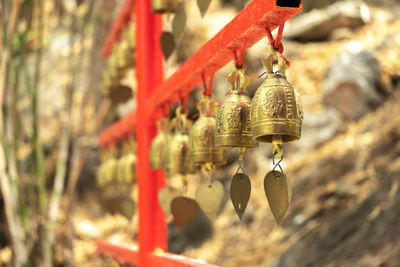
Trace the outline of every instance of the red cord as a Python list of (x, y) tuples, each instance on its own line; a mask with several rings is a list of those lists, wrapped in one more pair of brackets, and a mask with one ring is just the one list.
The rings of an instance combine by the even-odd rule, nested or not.
[(203, 95), (207, 96), (211, 96), (212, 90), (212, 86), (214, 78), (215, 72), (212, 72), (208, 85), (207, 87), (205, 76), (203, 72), (202, 77), (202, 78), (204, 89), (202, 93)]
[(277, 38), (274, 40), (272, 33), (269, 27), (268, 26), (266, 27), (267, 35), (267, 36), (269, 40), (269, 45), (273, 45), (274, 49), (278, 51), (282, 54), (284, 50), (284, 47), (282, 42), (281, 41), (283, 33), (284, 25), (285, 24), (284, 22), (280, 24), (278, 29)]
[(236, 50), (236, 49), (232, 52), (234, 52), (234, 58), (235, 64), (238, 69), (240, 69), (243, 67), (244, 55), (244, 51), (245, 53), (244, 49), (240, 49), (239, 57)]
[(180, 105), (182, 108), (185, 113), (188, 110), (186, 104), (187, 106), (187, 102), (189, 95), (190, 91), (185, 92), (187, 93), (179, 92), (179, 101)]

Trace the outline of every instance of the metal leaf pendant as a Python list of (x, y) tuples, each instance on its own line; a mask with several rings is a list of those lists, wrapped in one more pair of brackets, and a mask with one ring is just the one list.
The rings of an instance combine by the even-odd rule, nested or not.
[(211, 220), (215, 220), (216, 216), (221, 204), (223, 197), (224, 193), (224, 189), (222, 184), (216, 180), (211, 183), (204, 183), (200, 184), (196, 191), (196, 200), (203, 211)]
[(193, 220), (197, 213), (198, 213), (199, 207), (196, 201), (192, 199), (184, 197), (177, 197), (172, 200), (171, 205), (171, 212), (173, 216), (173, 219), (175, 224), (178, 229), (182, 229), (184, 227)]
[(166, 217), (169, 217), (171, 214), (171, 202), (174, 198), (179, 196), (180, 194), (181, 193), (177, 190), (173, 188), (169, 187), (163, 187), (158, 193), (158, 199), (161, 206), (163, 210)]
[(264, 187), (266, 195), (270, 208), (275, 219), (277, 224), (279, 224), (284, 216), (288, 208), (291, 198), (291, 187), (290, 183), (287, 178), (286, 175), (278, 171), (271, 171), (265, 176), (264, 183)]
[(231, 183), (230, 192), (231, 199), (236, 212), (241, 220), (244, 212), (245, 210), (250, 197), (251, 189), (251, 185), (249, 177), (247, 175), (240, 173), (238, 173), (233, 176)]

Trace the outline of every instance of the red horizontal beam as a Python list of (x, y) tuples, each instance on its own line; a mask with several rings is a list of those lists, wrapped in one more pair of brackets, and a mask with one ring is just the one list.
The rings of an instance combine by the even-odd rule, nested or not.
[(107, 241), (97, 241), (96, 244), (98, 253), (111, 256), (116, 260), (121, 263), (125, 262), (126, 263), (130, 263), (135, 264), (137, 263), (138, 255), (138, 249), (136, 248), (119, 245), (113, 244)]
[[(267, 35), (267, 27), (272, 31), (278, 26), (283, 23), (302, 10), (302, 2), (299, 8), (295, 8), (281, 7), (276, 5), (276, 0), (254, 0), (245, 8), (229, 23), (218, 33), (185, 62), (182, 65), (177, 71), (159, 86), (146, 103), (147, 109), (145, 114), (140, 114), (141, 120), (155, 115), (157, 109), (163, 106), (168, 106), (179, 100), (179, 96), (183, 96), (202, 83), (202, 74), (207, 79), (215, 72), (234, 59), (234, 53), (239, 54), (253, 45), (262, 38)], [(116, 142), (120, 138), (127, 134), (120, 131), (121, 127), (118, 121), (116, 124), (111, 125), (107, 132), (101, 134), (100, 146), (108, 145)], [(133, 133), (134, 127), (129, 127)]]
[(100, 134), (99, 139), (99, 144), (101, 147), (106, 149), (110, 146), (114, 145), (119, 140), (123, 138), (128, 138), (133, 135), (135, 131), (136, 123), (136, 115), (135, 111), (133, 111), (125, 117), (114, 123)]
[(106, 58), (111, 55), (112, 49), (114, 44), (119, 42), (121, 39), (121, 34), (123, 30), (129, 23), (132, 17), (134, 9), (134, 0), (125, 0), (119, 12), (119, 13), (114, 21), (110, 31), (103, 46), (102, 51), (102, 55)]
[[(157, 253), (148, 254), (150, 267), (219, 267), (216, 265), (209, 264), (203, 261), (191, 259), (180, 255), (171, 254), (171, 253), (161, 252)], [(117, 261), (122, 264), (124, 263), (137, 264), (138, 254), (138, 249), (134, 247), (130, 247), (126, 246), (113, 244), (106, 241), (96, 241), (97, 248), (97, 252), (104, 255), (108, 255), (113, 257)]]

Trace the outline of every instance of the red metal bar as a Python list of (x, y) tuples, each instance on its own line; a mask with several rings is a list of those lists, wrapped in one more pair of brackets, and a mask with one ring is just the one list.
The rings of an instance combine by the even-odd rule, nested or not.
[(149, 159), (149, 153), (151, 141), (156, 133), (155, 121), (150, 119), (144, 118), (142, 115), (146, 114), (148, 99), (152, 95), (154, 90), (162, 83), (163, 77), (163, 58), (159, 40), (162, 30), (162, 17), (153, 13), (151, 7), (151, 1), (147, 0), (137, 0), (135, 5), (136, 27), (136, 59), (137, 93), (136, 97), (137, 105), (136, 113), (141, 117), (137, 117), (136, 124), (137, 154), (137, 170), (139, 227), (138, 235), (139, 251), (137, 264), (141, 267), (150, 267), (147, 256), (157, 248), (166, 250), (167, 246), (166, 223), (164, 214), (159, 204), (157, 195), (159, 190), (165, 186), (165, 179), (164, 172), (160, 171), (153, 171), (150, 166)]
[(97, 241), (96, 244), (98, 253), (105, 254), (109, 255), (118, 260), (123, 259), (124, 262), (135, 264), (137, 263), (138, 255), (138, 251), (137, 247), (131, 247), (120, 245), (113, 244), (107, 241)]
[[(149, 265), (145, 266), (170, 267), (218, 267), (218, 266), (207, 263), (203, 261), (191, 259), (183, 256), (169, 253), (161, 252), (155, 252), (147, 254), (147, 261)], [(135, 247), (113, 244), (109, 242), (105, 241), (96, 241), (97, 251), (100, 253), (109, 255), (121, 262), (133, 264), (137, 264), (138, 255), (138, 251), (137, 247)]]
[(105, 42), (103, 45), (102, 53), (103, 57), (107, 58), (111, 53), (114, 44), (120, 41), (122, 31), (129, 23), (131, 19), (133, 13), (134, 5), (134, 0), (125, 0), (121, 8), (119, 13), (114, 21), (114, 22)]
[[(192, 90), (202, 82), (202, 74), (207, 80), (211, 77), (213, 73), (235, 58), (235, 50), (240, 54), (262, 38), (268, 34), (267, 26), (271, 31), (303, 9), (301, 2), (299, 8), (278, 7), (275, 0), (254, 0), (244, 9), (228, 24), (215, 36), (181, 66), (174, 74), (161, 84), (146, 102), (146, 116), (141, 113), (140, 118), (151, 117), (155, 114), (156, 109), (163, 105), (168, 105), (178, 101), (178, 95), (185, 95)], [(105, 144), (115, 142), (115, 136), (110, 134), (110, 132), (105, 132), (101, 134), (101, 139)], [(119, 133), (119, 129), (115, 129), (114, 133)], [(110, 128), (117, 127), (116, 125), (111, 125)]]

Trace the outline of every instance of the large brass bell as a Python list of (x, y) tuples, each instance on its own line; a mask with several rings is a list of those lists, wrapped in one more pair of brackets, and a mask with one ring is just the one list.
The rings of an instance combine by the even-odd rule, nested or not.
[(178, 4), (178, 0), (152, 0), (152, 8), (154, 13), (162, 13), (160, 14), (167, 13), (173, 13), (176, 11)]
[(212, 101), (212, 97), (206, 97), (201, 94), (201, 101), (197, 105), (198, 110), (199, 108), (200, 115), (198, 119), (194, 124), (190, 132), (190, 159), (194, 164), (213, 165), (224, 164), (226, 161), (226, 155), (225, 150), (221, 147), (215, 147), (215, 125), (216, 123), (215, 114), (218, 108), (218, 104)]
[(245, 68), (239, 69), (235, 68), (235, 70), (227, 76), (227, 80), (231, 85), (231, 89), (228, 96), (221, 105), (218, 110), (216, 117), (216, 128), (215, 141), (216, 146), (236, 148), (251, 148), (259, 145), (253, 139), (250, 117), (251, 100), (247, 94), (248, 77), (245, 73)]
[(167, 128), (168, 126), (165, 118), (160, 121), (157, 122), (157, 125), (158, 133), (151, 143), (150, 152), (150, 164), (152, 169), (156, 170), (160, 170), (165, 168), (165, 155), (167, 146), (169, 139), (169, 135), (167, 132)]
[[(263, 65), (266, 71), (266, 76), (265, 80), (257, 90), (252, 100), (251, 107), (251, 119), (253, 130), (253, 140), (260, 142), (281, 143), (294, 141), (300, 139), (301, 135), (302, 122), (303, 118), (303, 110), (300, 98), (294, 88), (287, 80), (285, 74), (287, 66), (284, 59), (271, 53), (267, 59), (263, 60)], [(278, 60), (279, 73), (273, 73), (273, 61), (277, 58)]]
[(184, 113), (183, 115), (179, 106), (176, 112), (176, 117), (174, 118), (172, 123), (175, 128), (175, 132), (169, 141), (165, 155), (165, 169), (168, 177), (178, 174), (185, 175), (192, 172), (193, 168), (190, 163), (189, 156), (189, 141), (188, 130), (189, 124)]

